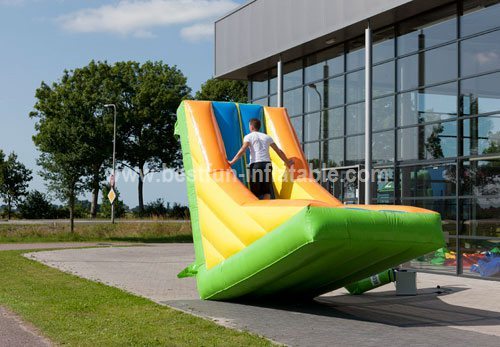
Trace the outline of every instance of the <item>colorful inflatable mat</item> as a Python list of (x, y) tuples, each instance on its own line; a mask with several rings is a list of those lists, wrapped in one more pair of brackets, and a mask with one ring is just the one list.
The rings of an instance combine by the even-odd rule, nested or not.
[[(178, 275), (179, 277), (196, 276), (200, 298), (214, 300), (251, 299), (269, 296), (313, 297), (346, 285), (442, 247), (444, 243), (441, 227), (440, 215), (434, 212), (414, 207), (387, 205), (344, 205), (313, 179), (295, 132), (284, 108), (263, 107), (258, 105), (200, 101), (183, 101), (177, 112), (176, 134), (180, 137), (187, 184), (196, 261)], [(243, 137), (249, 132), (248, 123), (251, 118), (260, 118), (265, 125), (265, 130), (295, 164), (292, 171), (288, 170), (276, 154), (271, 150), (275, 200), (257, 200), (247, 187), (246, 166), (248, 157), (231, 169), (226, 158), (232, 158), (241, 146)]]

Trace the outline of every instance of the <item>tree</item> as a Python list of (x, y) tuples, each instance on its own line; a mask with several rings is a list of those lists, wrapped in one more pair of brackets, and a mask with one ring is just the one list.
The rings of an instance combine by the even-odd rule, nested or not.
[(196, 93), (195, 98), (198, 100), (221, 101), (227, 101), (245, 103), (248, 101), (248, 90), (246, 81), (230, 80), (221, 80), (213, 78), (203, 83), (200, 90)]
[(144, 176), (159, 171), (164, 168), (180, 168), (181, 164), (180, 149), (179, 144), (173, 133), (176, 119), (176, 110), (182, 100), (189, 97), (190, 89), (186, 84), (187, 80), (180, 70), (175, 67), (171, 67), (161, 62), (147, 62), (142, 65), (134, 62), (118, 63), (113, 67), (120, 76), (121, 92), (118, 109), (121, 120), (121, 125), (119, 130), (118, 157), (122, 165), (134, 171), (138, 176), (138, 197), (140, 214), (144, 211), (143, 188)]
[(55, 208), (50, 201), (46, 195), (36, 190), (28, 193), (24, 201), (18, 205), (19, 212), (22, 218), (29, 219), (45, 219), (54, 218), (56, 213)]
[[(78, 129), (78, 133), (71, 140), (75, 142), (78, 138), (80, 150), (78, 150), (79, 162), (85, 172), (85, 189), (92, 192), (91, 216), (96, 217), (100, 184), (104, 179), (105, 170), (109, 163), (111, 156), (113, 121), (113, 116), (104, 110), (103, 105), (117, 98), (118, 92), (116, 80), (117, 76), (113, 75), (112, 66), (105, 62), (97, 62), (91, 61), (88, 66), (69, 71), (64, 71), (62, 78), (57, 82), (49, 86), (44, 83), (36, 91), (37, 102), (31, 116), (39, 119), (40, 125), (38, 131), (53, 132), (51, 136), (47, 134), (37, 135), (38, 146), (40, 147), (44, 141), (51, 143), (50, 148), (46, 148), (46, 152), (53, 154), (59, 151), (67, 152), (55, 140), (66, 141), (49, 125), (64, 122), (73, 129)], [(70, 123), (66, 122), (70, 118)]]
[(79, 94), (74, 92), (76, 84), (71, 81), (69, 76), (66, 72), (61, 83), (54, 83), (51, 88), (43, 82), (40, 88), (36, 92), (37, 102), (34, 110), (29, 116), (39, 118), (34, 128), (37, 132), (32, 138), (41, 153), (38, 163), (42, 168), (41, 175), (46, 181), (49, 191), (67, 204), (70, 212), (70, 229), (74, 231), (74, 212), (76, 197), (88, 187), (88, 183), (85, 179), (90, 174), (89, 165), (94, 150), (88, 140), (87, 128), (82, 120), (85, 109), (85, 105)]
[[(1, 159), (1, 169), (2, 171), (0, 185), (0, 195), (7, 205), (7, 211), (8, 219), (11, 219), (11, 214), (12, 204), (18, 204), (21, 200), (21, 198), (27, 194), (27, 189), (32, 178), (32, 170), (27, 169), (25, 165), (18, 161), (17, 155), (13, 152), (8, 156), (7, 160)], [(4, 156), (2, 151), (0, 157)]]

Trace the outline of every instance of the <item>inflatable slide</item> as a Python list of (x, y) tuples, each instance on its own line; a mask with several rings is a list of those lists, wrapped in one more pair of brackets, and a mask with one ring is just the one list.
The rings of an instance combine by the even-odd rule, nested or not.
[[(344, 286), (444, 246), (439, 213), (414, 207), (387, 205), (343, 205), (311, 177), (309, 168), (285, 109), (246, 104), (200, 101), (183, 101), (177, 112), (176, 134), (180, 137), (187, 184), (195, 254), (195, 262), (178, 275), (179, 277), (196, 276), (198, 290), (202, 299), (218, 300), (251, 299), (273, 296), (310, 298)], [(295, 164), (290, 172), (271, 149), (275, 200), (260, 200), (249, 191), (245, 168), (248, 158), (244, 158), (231, 169), (226, 158), (232, 158), (241, 146), (243, 137), (249, 132), (248, 121), (253, 118), (259, 118), (265, 126), (265, 131)]]

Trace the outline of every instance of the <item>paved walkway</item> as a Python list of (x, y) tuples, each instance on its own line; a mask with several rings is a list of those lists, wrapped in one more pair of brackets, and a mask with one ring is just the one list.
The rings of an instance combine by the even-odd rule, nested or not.
[(48, 265), (90, 279), (105, 283), (151, 299), (156, 302), (184, 310), (193, 314), (209, 318), (228, 326), (251, 331), (287, 345), (307, 346), (311, 345), (402, 346), (452, 345), (459, 346), (498, 346), (500, 334), (500, 282), (418, 273), (419, 295), (414, 297), (396, 297), (392, 283), (362, 296), (350, 296), (342, 289), (320, 297), (313, 302), (282, 305), (269, 304), (256, 306), (231, 303), (203, 301), (199, 300), (194, 279), (177, 279), (175, 275), (194, 259), (192, 244), (165, 244), (140, 247), (118, 247), (94, 249), (79, 249), (38, 252), (27, 255)]
[(25, 323), (16, 315), (10, 311), (0, 306), (0, 345), (3, 347), (23, 347), (27, 346), (34, 347), (44, 347), (51, 346), (51, 343), (46, 339), (42, 337), (36, 329)]
[(48, 249), (78, 248), (87, 247), (100, 247), (121, 246), (138, 245), (138, 243), (118, 242), (50, 242), (48, 243), (0, 243), (0, 251), (17, 250), (25, 250)]

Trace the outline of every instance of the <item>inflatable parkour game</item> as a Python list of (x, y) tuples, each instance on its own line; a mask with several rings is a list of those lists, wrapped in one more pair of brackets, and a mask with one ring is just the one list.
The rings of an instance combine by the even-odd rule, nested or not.
[[(273, 297), (311, 298), (352, 283), (442, 247), (444, 243), (440, 215), (432, 211), (414, 207), (389, 205), (344, 205), (312, 178), (311, 172), (287, 113), (286, 109), (249, 104), (200, 101), (183, 101), (177, 111), (176, 133), (180, 138), (187, 183), (195, 256), (195, 262), (181, 272), (178, 277), (196, 276), (200, 298), (212, 300), (258, 299)], [(253, 118), (260, 119), (266, 132), (294, 163), (293, 170), (288, 169), (278, 155), (271, 150), (274, 200), (260, 200), (249, 191), (246, 166), (249, 158), (245, 156), (231, 168), (227, 158), (233, 158), (241, 146), (243, 137), (249, 133), (249, 120)]]

